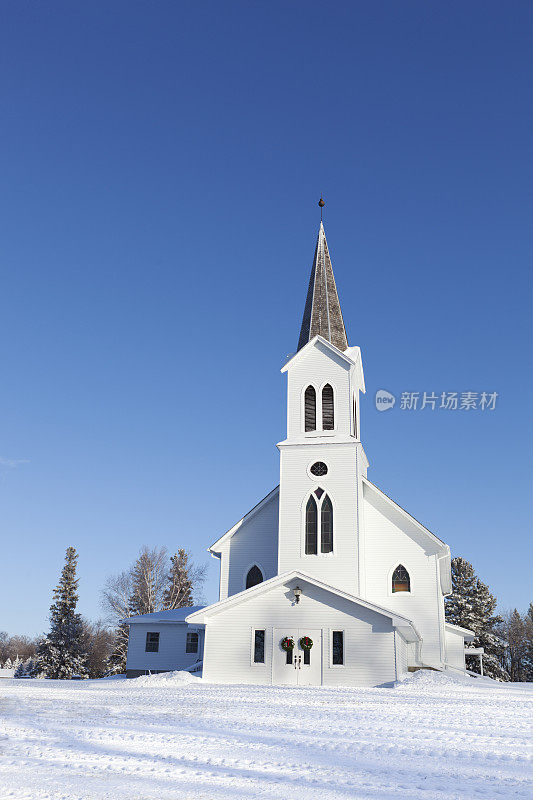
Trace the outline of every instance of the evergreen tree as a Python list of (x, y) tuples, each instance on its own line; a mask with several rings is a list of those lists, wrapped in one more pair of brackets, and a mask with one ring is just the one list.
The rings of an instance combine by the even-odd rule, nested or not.
[(32, 672), (32, 660), (33, 659), (29, 658), (24, 661), (20, 660), (15, 673), (15, 678), (20, 678), (30, 676)]
[[(500, 680), (509, 680), (509, 676), (503, 665), (505, 644), (495, 631), (503, 622), (502, 618), (493, 614), (498, 600), (490, 593), (487, 586), (479, 580), (471, 564), (459, 557), (452, 559), (452, 593), (446, 600), (446, 621), (473, 631), (475, 638), (471, 646), (484, 648), (483, 663), (484, 673), (490, 677)], [(468, 658), (467, 668), (479, 673), (479, 660), (476, 656)]]
[(7, 658), (7, 659), (4, 663), (3, 668), (6, 669), (11, 669), (13, 668), (13, 664), (11, 658)]
[(66, 553), (65, 562), (58, 585), (54, 592), (54, 601), (50, 609), (50, 631), (38, 647), (35, 669), (37, 674), (56, 679), (70, 679), (75, 676), (86, 677), (86, 654), (83, 648), (83, 622), (80, 614), (76, 612), (78, 597), (77, 590), (79, 579), (76, 578), (77, 554), (73, 547), (68, 547)]
[(511, 612), (506, 615), (502, 631), (507, 643), (506, 656), (506, 666), (510, 676), (510, 680), (514, 682), (526, 680), (525, 676), (526, 670), (526, 659), (527, 651), (525, 635), (525, 618), (523, 619), (516, 608)]
[(533, 603), (530, 603), (528, 610), (523, 619), (524, 625), (524, 648), (525, 652), (524, 657), (524, 681), (533, 682)]
[(166, 609), (174, 609), (184, 607), (189, 607), (193, 605), (193, 578), (189, 573), (191, 566), (189, 562), (189, 555), (184, 549), (180, 549), (170, 558), (171, 564), (170, 571), (167, 578), (168, 583), (163, 600), (163, 607)]

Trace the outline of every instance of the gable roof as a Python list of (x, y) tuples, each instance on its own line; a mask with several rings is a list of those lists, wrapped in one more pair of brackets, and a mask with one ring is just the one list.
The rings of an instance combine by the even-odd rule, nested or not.
[(363, 476), (362, 480), (364, 486), (368, 487), (370, 491), (375, 493), (386, 505), (403, 519), (412, 525), (415, 530), (424, 538), (439, 550), (449, 554), (449, 546), (445, 543), (400, 506), (374, 484)]
[(380, 606), (326, 584), (307, 574), (298, 570), (294, 570), (274, 577), (251, 588), (230, 596), (226, 599), (192, 612), (187, 616), (186, 621), (190, 623), (206, 623), (209, 618), (231, 607), (245, 602), (289, 581), (296, 579), (302, 582), (311, 584), (327, 592), (375, 612), (390, 619), (393, 626), (400, 629), (403, 635), (408, 637), (410, 630), (413, 642), (421, 638), (411, 620), (389, 609)]
[(260, 501), (231, 528), (208, 548), (208, 552), (210, 552), (214, 555), (220, 553), (220, 548), (236, 533), (237, 533), (241, 526), (247, 522), (271, 501), (277, 497), (279, 493), (279, 485), (277, 485), (271, 492)]
[(472, 641), (475, 637), (474, 632), (468, 629), (446, 622), (444, 627), (452, 632), (461, 635), (463, 635), (464, 639), (468, 641)]
[(187, 624), (185, 619), (189, 614), (199, 612), (205, 606), (192, 606), (174, 609), (164, 610), (147, 614), (133, 616), (119, 621), (127, 625), (142, 623), (173, 624)]
[[(347, 366), (351, 368), (356, 365), (356, 361), (348, 354), (340, 350), (333, 344), (328, 341), (318, 334), (310, 340), (306, 345), (289, 358), (284, 365), (281, 370), (282, 373), (286, 372), (291, 364), (301, 358), (309, 347), (314, 346), (319, 346), (340, 362), (345, 362)], [(357, 357), (357, 353), (353, 353), (356, 357)], [(353, 351), (354, 351), (354, 348), (349, 348)]]
[(304, 347), (314, 336), (319, 335), (336, 346), (339, 350), (344, 351), (348, 346), (347, 337), (325, 234), (322, 220), (319, 229), (306, 300), (298, 345), (298, 350)]

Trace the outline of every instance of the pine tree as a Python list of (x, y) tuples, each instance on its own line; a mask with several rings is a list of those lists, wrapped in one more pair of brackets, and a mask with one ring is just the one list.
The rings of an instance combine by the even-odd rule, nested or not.
[(50, 609), (50, 631), (40, 644), (38, 648), (34, 673), (56, 679), (70, 679), (75, 676), (87, 677), (85, 668), (86, 654), (83, 649), (83, 622), (80, 614), (76, 613), (78, 597), (77, 590), (79, 579), (76, 578), (77, 554), (73, 547), (69, 547), (66, 552), (65, 561), (58, 586), (54, 591), (54, 601)]
[(524, 625), (524, 641), (525, 645), (524, 664), (524, 681), (533, 682), (533, 603), (530, 603), (528, 610), (523, 619)]
[[(459, 557), (452, 559), (452, 593), (446, 600), (446, 621), (473, 631), (475, 638), (471, 646), (484, 648), (483, 665), (485, 674), (498, 680), (509, 681), (509, 676), (503, 665), (505, 644), (495, 631), (503, 622), (502, 618), (493, 614), (498, 600), (490, 593), (487, 586), (479, 580), (471, 564)], [(473, 671), (480, 672), (478, 658), (470, 657), (466, 666)]]
[(13, 664), (11, 658), (7, 658), (7, 659), (4, 663), (3, 668), (6, 669), (11, 669), (13, 668)]
[(166, 609), (173, 609), (185, 607), (189, 607), (193, 605), (193, 581), (192, 577), (189, 573), (191, 566), (189, 562), (189, 554), (183, 549), (179, 549), (171, 558), (171, 565), (167, 580), (168, 584), (163, 600), (163, 607)]

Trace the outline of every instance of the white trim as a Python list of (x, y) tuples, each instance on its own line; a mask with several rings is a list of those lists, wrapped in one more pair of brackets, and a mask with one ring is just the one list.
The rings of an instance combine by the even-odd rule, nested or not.
[(254, 597), (268, 591), (276, 586), (281, 585), (293, 580), (302, 581), (382, 615), (390, 619), (393, 626), (408, 629), (412, 632), (413, 640), (420, 640), (421, 637), (412, 621), (398, 613), (326, 584), (299, 570), (294, 570), (274, 577), (248, 590), (230, 596), (223, 601), (219, 601), (195, 612), (185, 618), (188, 623), (204, 623), (205, 619), (213, 616), (235, 605), (245, 602)]
[[(300, 557), (306, 559), (313, 559), (318, 557), (325, 558), (330, 558), (335, 556), (335, 521), (338, 513), (337, 506), (330, 492), (317, 483), (304, 498), (301, 508), (301, 528)], [(317, 554), (307, 554), (305, 551), (306, 537), (306, 508), (308, 500), (312, 495), (317, 507)], [(333, 510), (332, 550), (326, 553), (321, 551), (321, 510), (323, 502), (326, 496), (329, 497)], [(319, 487), (324, 492), (320, 499), (314, 494)], [(317, 480), (316, 476), (313, 476), (315, 481)]]
[[(339, 393), (336, 384), (331, 380), (329, 379), (324, 381), (320, 388), (320, 430), (325, 436), (330, 435), (335, 435), (338, 429), (338, 395)], [(322, 394), (324, 389), (327, 385), (331, 386), (333, 393), (333, 417), (334, 425), (332, 429), (324, 429), (323, 411), (322, 404)]]
[[(262, 627), (252, 626), (251, 629), (250, 652), (250, 660), (251, 666), (255, 668), (259, 667), (266, 668), (267, 666), (267, 632), (268, 628)], [(257, 662), (254, 660), (255, 654), (255, 631), (264, 631), (264, 652), (263, 654), (264, 658), (263, 662)]]
[(455, 625), (451, 623), (446, 622), (444, 627), (448, 629), (452, 632), (459, 635), (464, 635), (465, 640), (472, 641), (475, 637), (474, 632), (468, 629)]
[(343, 361), (351, 367), (355, 366), (356, 362), (352, 358), (341, 351), (334, 345), (329, 342), (319, 335), (316, 335), (303, 347), (284, 364), (280, 371), (282, 373), (286, 372), (293, 363), (301, 358), (308, 348), (312, 346), (321, 345), (331, 352), (331, 354)]
[[(329, 669), (344, 669), (346, 666), (346, 629), (337, 627), (335, 628), (329, 628), (329, 636), (328, 640), (329, 652)], [(333, 664), (333, 632), (341, 632), (343, 636), (343, 664)]]
[[(246, 582), (248, 574), (250, 570), (253, 566), (257, 566), (261, 572), (264, 579), (260, 582), (265, 582), (265, 570), (259, 562), (255, 561), (250, 563), (248, 567), (245, 570), (243, 577), (243, 590), (246, 590)], [(255, 584), (258, 585), (260, 584)]]
[[(239, 530), (242, 525), (247, 522), (265, 506), (279, 494), (279, 483), (271, 492), (260, 501), (248, 512), (231, 528), (221, 537), (210, 546), (206, 551), (213, 553), (214, 549), (220, 547)], [(218, 549), (216, 553), (220, 552)]]
[[(327, 481), (330, 474), (330, 466), (322, 459), (317, 459), (315, 458), (310, 461), (307, 467), (307, 472), (308, 476), (312, 482), (323, 479)], [(317, 463), (322, 463), (326, 465), (327, 471), (325, 475), (320, 476), (314, 475), (311, 471), (311, 467)]]
[(441, 549), (449, 552), (449, 546), (446, 544), (394, 501), (389, 497), (366, 477), (362, 476), (362, 482), (367, 485), (370, 489), (375, 491), (380, 497), (395, 508), (406, 519), (415, 525), (418, 529), (432, 540)]
[[(405, 564), (403, 561), (397, 561), (389, 571), (388, 575), (387, 590), (388, 595), (392, 597), (392, 596), (401, 595), (403, 596), (408, 595), (414, 595), (412, 584), (412, 577), (411, 579), (412, 572)], [(402, 566), (407, 572), (409, 576), (409, 587), (410, 587), (408, 591), (396, 592), (392, 592), (392, 577), (397, 567)]]
[[(318, 403), (319, 405), (319, 398), (317, 388), (315, 384), (310, 382), (301, 388), (300, 407), (300, 431), (305, 436), (316, 434), (320, 432), (318, 428), (319, 413)], [(315, 428), (309, 431), (305, 431), (305, 393), (310, 386), (315, 390)]]

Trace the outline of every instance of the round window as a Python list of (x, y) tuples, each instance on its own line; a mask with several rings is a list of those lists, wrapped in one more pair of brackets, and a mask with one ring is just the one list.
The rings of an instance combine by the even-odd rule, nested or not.
[(323, 462), (318, 461), (314, 463), (310, 468), (310, 472), (315, 476), (323, 476), (327, 474), (328, 470), (327, 465)]

